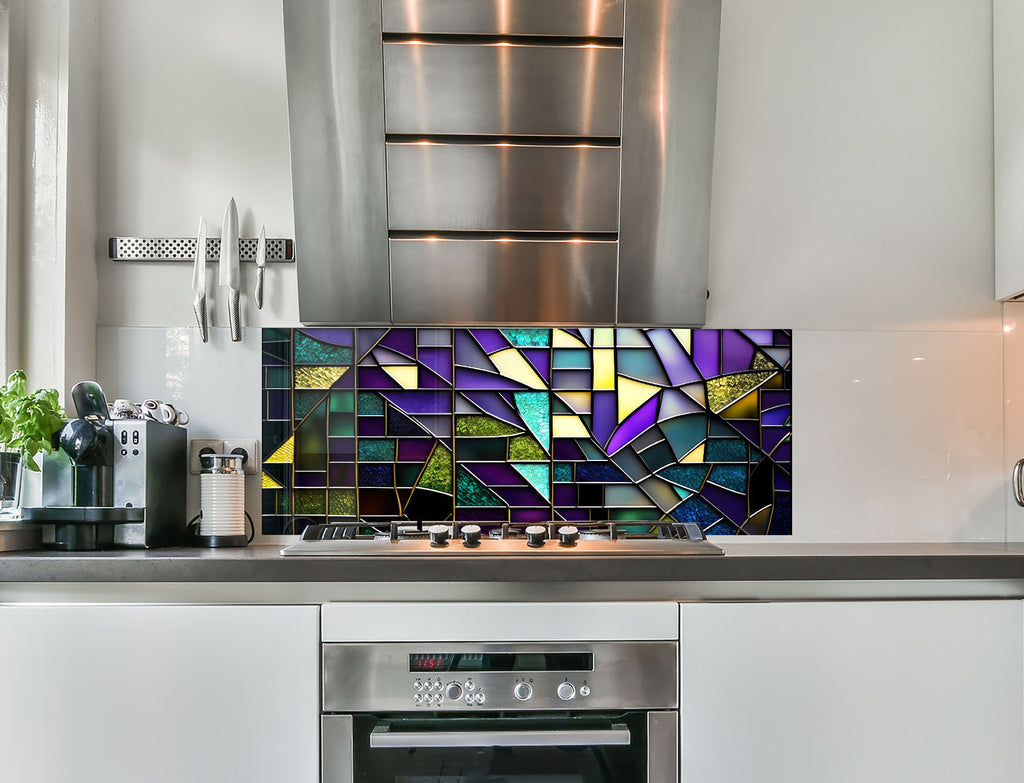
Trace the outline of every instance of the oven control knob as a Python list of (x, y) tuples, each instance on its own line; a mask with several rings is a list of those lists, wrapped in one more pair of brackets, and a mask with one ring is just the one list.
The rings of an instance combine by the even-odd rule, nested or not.
[(476, 547), (480, 545), (481, 529), (479, 525), (472, 524), (461, 527), (461, 533), (465, 547), (470, 548)]
[(527, 701), (532, 697), (533, 693), (532, 687), (527, 682), (520, 682), (515, 685), (514, 690), (514, 695), (517, 700), (522, 701)]
[(559, 537), (559, 542), (561, 546), (567, 546), (565, 547), (575, 546), (579, 538), (579, 532), (577, 527), (570, 525), (566, 525), (558, 528), (557, 532)]
[(582, 685), (579, 690), (579, 696), (586, 697), (590, 695), (591, 691), (590, 687), (586, 685)]
[(569, 682), (562, 682), (557, 687), (556, 691), (558, 698), (564, 701), (570, 701), (575, 698), (576, 690), (573, 684)]
[(428, 527), (428, 532), (430, 540), (431, 547), (443, 547), (448, 546), (449, 526), (439, 524)]
[(529, 525), (525, 530), (528, 547), (542, 547), (546, 538), (546, 528), (542, 525)]
[(462, 697), (463, 691), (462, 685), (456, 682), (447, 683), (445, 690), (445, 697), (451, 701), (457, 701)]

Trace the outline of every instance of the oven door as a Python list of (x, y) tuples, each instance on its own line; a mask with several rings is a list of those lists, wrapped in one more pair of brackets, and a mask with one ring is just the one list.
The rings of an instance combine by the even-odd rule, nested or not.
[(678, 783), (678, 714), (673, 711), (636, 713), (579, 713), (555, 716), (547, 713), (462, 717), (430, 717), (422, 715), (323, 715), (322, 720), (322, 770), (324, 783)]

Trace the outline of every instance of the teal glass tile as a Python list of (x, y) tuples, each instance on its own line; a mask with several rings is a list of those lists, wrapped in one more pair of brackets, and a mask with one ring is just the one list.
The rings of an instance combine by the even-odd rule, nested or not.
[(738, 439), (709, 439), (705, 448), (705, 462), (748, 462), (748, 448), (746, 442)]
[(332, 414), (350, 412), (354, 411), (354, 395), (352, 391), (332, 391), (329, 396), (329, 409)]
[(456, 504), (460, 506), (501, 506), (505, 504), (461, 465), (456, 465)]
[(328, 435), (338, 437), (349, 437), (355, 435), (355, 423), (353, 414), (335, 414), (330, 415), (328, 430)]
[(265, 375), (264, 383), (266, 389), (291, 389), (292, 375), (288, 367), (272, 366), (264, 367)]
[(591, 369), (592, 352), (587, 349), (561, 348), (554, 348), (552, 354), (552, 365), (553, 369)]
[(358, 409), (359, 415), (384, 415), (384, 400), (377, 392), (370, 392), (360, 391), (358, 395)]
[(554, 463), (554, 482), (573, 482), (573, 463)]
[(545, 450), (550, 452), (551, 444), (551, 429), (550, 396), (549, 392), (515, 392), (514, 397), (516, 407), (528, 427)]
[(522, 347), (542, 347), (551, 345), (551, 329), (540, 329), (520, 328), (518, 329), (502, 329), (501, 331), (513, 346)]
[(363, 460), (381, 462), (391, 462), (395, 461), (395, 441), (391, 439), (376, 439), (360, 438), (358, 444), (358, 460)]
[(745, 465), (714, 465), (711, 468), (708, 480), (713, 483), (736, 492), (743, 493), (747, 492), (747, 479), (748, 467)]
[(295, 364), (312, 365), (347, 365), (352, 363), (353, 357), (353, 352), (352, 348), (324, 343), (296, 330), (293, 334), (293, 355)]

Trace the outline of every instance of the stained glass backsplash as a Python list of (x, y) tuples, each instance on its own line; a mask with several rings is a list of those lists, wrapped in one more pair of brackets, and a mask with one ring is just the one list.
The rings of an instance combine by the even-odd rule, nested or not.
[(787, 330), (730, 330), (649, 328), (304, 328), (263, 330), (263, 534), (299, 534), (308, 524), (360, 519), (370, 523), (395, 519), (473, 521), (487, 523), (568, 520), (696, 521), (708, 534), (791, 534), (791, 332)]

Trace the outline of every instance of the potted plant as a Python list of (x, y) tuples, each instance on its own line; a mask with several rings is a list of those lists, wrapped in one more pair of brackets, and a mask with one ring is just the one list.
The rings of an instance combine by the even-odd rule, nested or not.
[(57, 390), (50, 388), (28, 392), (25, 372), (19, 369), (12, 372), (6, 383), (0, 387), (0, 486), (0, 505), (5, 509), (18, 508), (21, 473), (26, 465), (29, 470), (38, 472), (40, 468), (36, 461), (37, 454), (53, 452), (53, 436), (60, 431), (64, 423), (64, 412), (59, 403)]

